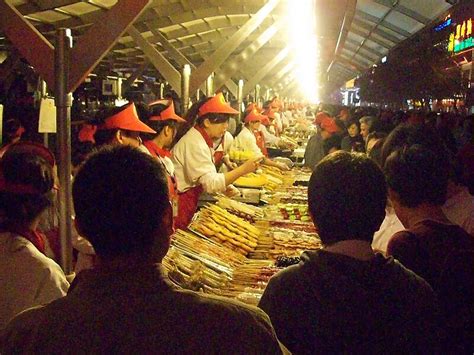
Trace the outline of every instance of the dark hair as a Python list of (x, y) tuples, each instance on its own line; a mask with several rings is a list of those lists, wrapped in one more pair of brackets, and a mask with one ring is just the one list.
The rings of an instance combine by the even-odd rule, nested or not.
[[(94, 141), (97, 146), (103, 146), (101, 145), (109, 144), (116, 135), (119, 129), (98, 129), (94, 134)], [(91, 123), (97, 126), (104, 124), (106, 119), (120, 112), (126, 108), (128, 104), (120, 107), (107, 108), (99, 110), (96, 114), (93, 121)]]
[(380, 168), (364, 154), (339, 151), (329, 155), (316, 165), (309, 182), (308, 195), (309, 210), (318, 230), (322, 242), (327, 245), (343, 240), (356, 239), (372, 241), (373, 235), (379, 228), (385, 216), (385, 208), (387, 200), (387, 190), (384, 176)]
[(382, 148), (381, 162), (384, 165), (387, 158), (391, 153), (402, 148), (411, 146), (415, 144), (421, 145), (435, 152), (443, 160), (443, 164), (449, 165), (449, 153), (446, 147), (436, 130), (432, 129), (427, 126), (401, 124), (394, 129), (387, 137)]
[(53, 201), (53, 195), (51, 191), (54, 184), (54, 178), (52, 166), (46, 160), (40, 156), (35, 154), (24, 152), (17, 152), (13, 150), (9, 150), (5, 154), (0, 162), (0, 169), (3, 175), (4, 180), (9, 183), (30, 186), (38, 192), (34, 193), (26, 193), (0, 192), (0, 209), (4, 215), (5, 219), (4, 223), (8, 224), (12, 223), (17, 224), (29, 223), (39, 216), (46, 208), (52, 205)]
[[(162, 121), (150, 120), (144, 122), (150, 127), (156, 131), (156, 134), (148, 133), (142, 133), (141, 135), (145, 141), (148, 140), (152, 140), (160, 134), (163, 129), (167, 126), (174, 128), (178, 127), (177, 126), (177, 122), (174, 120), (166, 120)], [(159, 116), (162, 112), (169, 107), (163, 104), (158, 104), (153, 106), (150, 110), (149, 118), (155, 116)]]
[(398, 193), (402, 205), (411, 208), (416, 207), (423, 203), (427, 203), (435, 205), (443, 205), (446, 199), (448, 179), (449, 177), (449, 165), (446, 164), (446, 160), (436, 152), (425, 146), (419, 144), (415, 144), (393, 151), (387, 158), (384, 165), (384, 169), (388, 185), (392, 190)]
[(213, 97), (209, 97), (203, 96), (200, 100), (194, 103), (189, 109), (186, 114), (185, 119), (187, 123), (180, 126), (180, 128), (176, 136), (175, 141), (177, 141), (183, 136), (195, 125), (202, 126), (205, 119), (209, 119), (210, 122), (214, 124), (223, 123), (229, 120), (232, 115), (228, 114), (216, 113), (208, 113), (202, 116), (198, 116), (198, 112), (201, 106)]
[(360, 133), (360, 124), (358, 120), (354, 119), (350, 119), (350, 121), (349, 119), (345, 125), (347, 131), (351, 126), (355, 124), (357, 127)]
[(81, 168), (77, 174), (73, 184), (73, 196), (77, 222), (80, 230), (91, 243), (99, 256), (111, 257), (115, 256), (136, 254), (149, 255), (152, 251), (156, 241), (156, 234), (160, 229), (163, 215), (169, 207), (167, 180), (161, 165), (157, 160), (135, 148), (127, 146), (118, 145), (104, 147), (90, 157)]
[(140, 102), (139, 103), (135, 103), (135, 106), (137, 113), (139, 119), (144, 122), (148, 120), (150, 116), (150, 110), (147, 104)]

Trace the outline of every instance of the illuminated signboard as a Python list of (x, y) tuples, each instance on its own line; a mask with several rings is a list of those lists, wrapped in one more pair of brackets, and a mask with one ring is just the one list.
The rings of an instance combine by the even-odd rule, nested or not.
[(473, 19), (464, 20), (464, 21), (456, 26), (455, 31), (450, 34), (449, 38), (448, 47), (448, 51), (451, 53), (457, 53), (465, 50), (474, 47), (474, 43), (473, 30), (472, 26), (473, 24)]
[(437, 32), (441, 31), (446, 28), (452, 24), (452, 20), (450, 16), (448, 14), (448, 17), (441, 23), (434, 28), (435, 31)]

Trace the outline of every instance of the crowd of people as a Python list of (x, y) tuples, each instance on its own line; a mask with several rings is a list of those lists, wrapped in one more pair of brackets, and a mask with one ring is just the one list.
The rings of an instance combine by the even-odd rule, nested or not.
[[(154, 102), (147, 107), (133, 104), (101, 112), (79, 132), (73, 155), (74, 247), (91, 258), (70, 284), (55, 261), (54, 237), (43, 235), (44, 213), (55, 206), (56, 179), (54, 154), (39, 144), (18, 141), (22, 133), (20, 127), (13, 128), (15, 139), (3, 148), (0, 166), (0, 353), (116, 352), (121, 353), (324, 353), (472, 353), (474, 349), (474, 270), (473, 117), (415, 112), (373, 112), (344, 108), (336, 115), (327, 107), (319, 107), (313, 116), (316, 132), (307, 143), (304, 164), (313, 170), (308, 189), (309, 212), (323, 244), (322, 250), (304, 252), (300, 263), (282, 270), (271, 279), (257, 308), (229, 299), (174, 288), (159, 263), (167, 253), (175, 227), (185, 228), (195, 212), (202, 192), (236, 194), (233, 181), (265, 164), (287, 171), (289, 166), (268, 156), (269, 146), (289, 147), (280, 134), (295, 120), (307, 121), (313, 112), (272, 100), (260, 107), (250, 103), (232, 135), (228, 132), (229, 122), (239, 113), (227, 103), (221, 93), (195, 103), (184, 118), (176, 114), (172, 100)], [(228, 157), (231, 147), (254, 153), (239, 166)]]

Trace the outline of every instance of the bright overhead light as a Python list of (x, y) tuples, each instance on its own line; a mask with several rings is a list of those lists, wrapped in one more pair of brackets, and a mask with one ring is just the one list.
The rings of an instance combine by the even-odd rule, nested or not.
[(318, 82), (319, 50), (318, 42), (315, 30), (315, 15), (314, 0), (295, 0), (293, 1), (288, 1), (288, 11), (289, 37), (296, 64), (294, 70), (294, 74), (299, 84), (301, 92), (303, 92), (306, 99), (312, 103), (319, 102)]

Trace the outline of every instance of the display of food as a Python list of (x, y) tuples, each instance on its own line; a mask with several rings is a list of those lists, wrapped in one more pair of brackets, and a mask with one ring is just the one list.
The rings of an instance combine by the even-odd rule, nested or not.
[(300, 256), (303, 251), (308, 250), (317, 250), (323, 247), (320, 240), (316, 233), (308, 233), (289, 229), (275, 228), (271, 228), (267, 233), (273, 237), (273, 247), (269, 251), (270, 256), (275, 259), (279, 256)]
[(221, 244), (242, 255), (246, 255), (254, 250), (257, 245), (257, 241), (261, 232), (245, 220), (230, 213), (224, 209), (216, 205), (207, 205), (201, 209), (196, 219), (191, 224), (189, 228)]
[(231, 213), (253, 224), (258, 219), (264, 217), (264, 213), (262, 209), (258, 207), (239, 202), (231, 199), (225, 196), (218, 196), (217, 199), (217, 205), (221, 207)]
[[(321, 243), (308, 213), (307, 196), (307, 186), (294, 186), (296, 181), (309, 181), (311, 171), (295, 169), (289, 172), (283, 172), (274, 167), (262, 166), (254, 173), (245, 175), (234, 182), (235, 185), (253, 192), (258, 191), (258, 200), (268, 203), (263, 207), (252, 206), (221, 195), (215, 196), (213, 202), (201, 208), (186, 231), (179, 230), (172, 236), (172, 248), (162, 263), (169, 272), (170, 280), (180, 287), (233, 298), (251, 304), (257, 305), (270, 278), (281, 269), (299, 263), (302, 251), (321, 249)], [(244, 151), (233, 152), (236, 161), (241, 161), (251, 158)]]
[(273, 220), (299, 221), (306, 222), (310, 222), (311, 219), (308, 213), (308, 208), (307, 204), (285, 203), (280, 203), (275, 206), (270, 206), (265, 209), (266, 218)]

